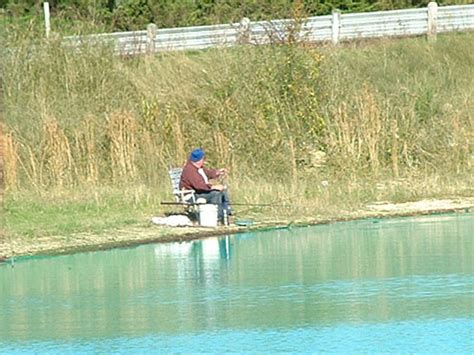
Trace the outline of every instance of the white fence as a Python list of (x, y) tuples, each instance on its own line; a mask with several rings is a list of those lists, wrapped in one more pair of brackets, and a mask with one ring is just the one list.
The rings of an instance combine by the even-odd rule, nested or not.
[(295, 24), (295, 20), (282, 20), (251, 22), (247, 19), (243, 19), (240, 23), (165, 29), (159, 29), (151, 23), (145, 31), (122, 32), (84, 36), (70, 36), (64, 38), (65, 44), (75, 47), (85, 43), (101, 41), (111, 42), (118, 54), (129, 55), (154, 52), (180, 50), (193, 50), (221, 46), (231, 46), (241, 43), (261, 44), (288, 40), (289, 36), (293, 36), (298, 40), (305, 40), (314, 42), (323, 41), (330, 41), (335, 44), (341, 41), (367, 38), (413, 36), (426, 34), (430, 38), (435, 38), (437, 33), (455, 31), (464, 31), (474, 29), (474, 5), (447, 6), (439, 7), (432, 1), (426, 8), (360, 13), (341, 14), (336, 11), (331, 15), (306, 18), (299, 24)]

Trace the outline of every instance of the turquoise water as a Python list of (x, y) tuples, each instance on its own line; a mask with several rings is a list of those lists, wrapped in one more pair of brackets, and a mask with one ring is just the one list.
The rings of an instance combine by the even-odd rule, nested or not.
[(242, 234), (191, 242), (147, 245), (134, 248), (26, 260), (0, 266), (0, 353), (31, 352), (137, 352), (152, 351), (175, 352), (313, 352), (324, 351), (473, 353), (474, 346), (474, 214), (452, 214), (381, 220), (367, 220), (310, 227)]

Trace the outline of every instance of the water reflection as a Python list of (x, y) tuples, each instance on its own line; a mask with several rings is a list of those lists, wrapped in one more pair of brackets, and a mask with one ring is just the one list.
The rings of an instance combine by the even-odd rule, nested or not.
[(80, 254), (20, 262), (13, 268), (6, 266), (0, 267), (0, 353), (4, 344), (21, 343), (34, 341), (81, 341), (122, 337), (126, 339), (156, 335), (180, 335), (198, 332), (237, 331), (280, 329), (288, 331), (308, 327), (337, 327), (433, 320), (473, 319), (474, 313), (473, 214), (432, 217), (421, 217), (381, 221), (371, 220), (288, 230), (271, 231), (212, 238), (189, 242), (149, 245), (132, 249)]
[(212, 260), (217, 259), (230, 260), (232, 250), (231, 239), (234, 237), (228, 236), (224, 236), (217, 238), (213, 237), (204, 239), (177, 243), (162, 243), (154, 245), (154, 252), (157, 258), (173, 256), (175, 258), (185, 258), (194, 257)]
[(177, 284), (187, 280), (194, 284), (208, 284), (218, 276), (219, 282), (223, 282), (227, 274), (222, 270), (216, 275), (215, 270), (219, 270), (226, 267), (231, 259), (232, 251), (231, 236), (225, 236), (218, 238), (210, 238), (185, 242), (177, 243), (156, 244), (153, 248), (157, 263), (159, 268), (162, 269), (169, 267), (166, 262), (172, 258), (175, 270), (173, 272), (176, 276), (175, 281)]

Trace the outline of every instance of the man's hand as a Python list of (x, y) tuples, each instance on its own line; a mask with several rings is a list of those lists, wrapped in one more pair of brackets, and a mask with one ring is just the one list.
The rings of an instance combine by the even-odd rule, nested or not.
[(212, 189), (220, 191), (223, 191), (225, 188), (225, 186), (221, 184), (216, 184), (218, 185), (214, 185), (213, 184)]
[(218, 174), (218, 176), (223, 176), (228, 174), (228, 170), (225, 168), (221, 168), (217, 170)]

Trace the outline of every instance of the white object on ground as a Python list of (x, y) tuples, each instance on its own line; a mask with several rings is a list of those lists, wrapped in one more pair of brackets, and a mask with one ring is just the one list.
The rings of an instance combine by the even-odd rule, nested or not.
[(151, 218), (152, 223), (156, 224), (157, 225), (177, 226), (192, 226), (192, 222), (191, 221), (187, 216), (183, 215), (170, 215), (172, 216), (162, 217), (157, 217), (155, 216)]
[(200, 204), (199, 207), (199, 218), (200, 224), (201, 226), (210, 227), (216, 227), (217, 225), (218, 208), (216, 204)]

